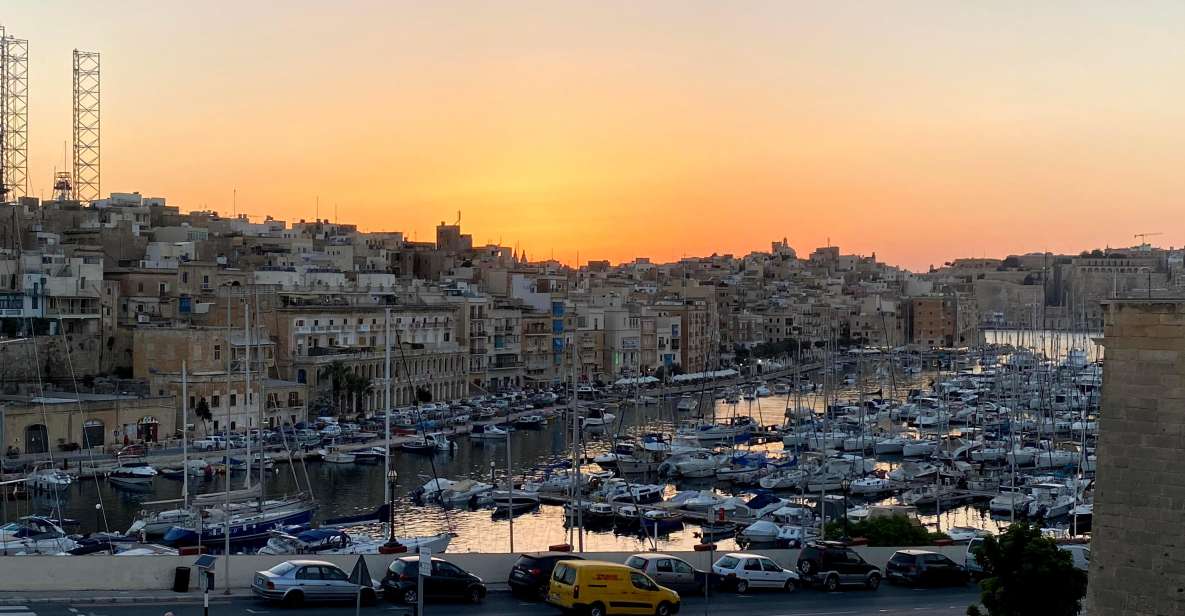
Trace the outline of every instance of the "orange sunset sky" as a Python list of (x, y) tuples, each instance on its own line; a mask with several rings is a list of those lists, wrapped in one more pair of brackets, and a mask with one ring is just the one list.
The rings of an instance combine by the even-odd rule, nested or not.
[(462, 225), (476, 240), (518, 244), (533, 258), (673, 260), (680, 256), (764, 249), (785, 235), (802, 255), (827, 242), (918, 270), (960, 256), (1131, 245), (1134, 232), (1163, 232), (1156, 243), (1181, 246), (1185, 225), (1179, 205), (1185, 188), (1185, 6), (1180, 2), (662, 2), (619, 2), (159, 1), (72, 2), (8, 0), (0, 17), (10, 34), (31, 40), (30, 178), (32, 195), (46, 195), (70, 134), (71, 48), (103, 53), (103, 192), (138, 190), (188, 209), (211, 208), (229, 214), (235, 187), (240, 213), (311, 220), (318, 195), (321, 215), (358, 223), (364, 230), (402, 230), (419, 240), (431, 239), (434, 225), (463, 211)]

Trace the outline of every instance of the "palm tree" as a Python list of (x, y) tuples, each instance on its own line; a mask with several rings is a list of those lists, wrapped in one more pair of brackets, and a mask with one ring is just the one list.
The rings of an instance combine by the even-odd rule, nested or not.
[(203, 427), (203, 434), (208, 434), (207, 427), (207, 422), (212, 419), (212, 412), (208, 405), (205, 396), (199, 398), (195, 410), (195, 415), (202, 421)]
[(365, 395), (370, 389), (372, 384), (370, 378), (362, 375), (349, 372), (346, 377), (344, 386), (349, 398), (352, 402), (352, 411), (356, 416), (357, 412), (357, 402), (359, 397)]
[(334, 361), (320, 370), (319, 375), (319, 379), (329, 379), (331, 382), (332, 400), (332, 404), (335, 408), (334, 415), (340, 407), (342, 402), (341, 397), (346, 388), (347, 382), (354, 373), (345, 364), (340, 361)]

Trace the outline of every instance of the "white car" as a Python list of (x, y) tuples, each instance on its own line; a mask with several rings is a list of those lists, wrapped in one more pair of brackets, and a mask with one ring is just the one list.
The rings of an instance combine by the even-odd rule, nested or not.
[(789, 592), (795, 590), (799, 583), (799, 576), (796, 572), (783, 568), (770, 558), (762, 555), (745, 553), (728, 553), (718, 559), (712, 568), (714, 574), (720, 576), (722, 586), (732, 588), (740, 593), (745, 593), (751, 588), (767, 588), (782, 589)]

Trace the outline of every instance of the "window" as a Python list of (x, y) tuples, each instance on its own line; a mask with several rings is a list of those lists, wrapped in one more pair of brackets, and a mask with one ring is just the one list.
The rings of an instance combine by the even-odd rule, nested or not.
[(646, 559), (639, 556), (632, 556), (627, 560), (625, 564), (630, 567), (641, 570), (645, 570)]
[(745, 559), (743, 570), (748, 571), (761, 571), (762, 567), (760, 561), (757, 559)]
[(562, 564), (556, 565), (556, 567), (552, 577), (553, 580), (564, 584), (571, 585), (575, 583), (576, 579), (576, 571), (574, 567)]
[(673, 566), (671, 560), (667, 559), (661, 559), (656, 562), (656, 566), (655, 568), (657, 572), (668, 573), (673, 573)]
[(229, 405), (232, 406), (236, 406), (237, 404), (237, 396), (234, 392), (229, 395)]
[(761, 560), (763, 570), (767, 572), (776, 572), (780, 573), (784, 570), (772, 560), (766, 559)]
[(321, 567), (317, 566), (306, 566), (297, 572), (296, 579), (313, 580), (318, 580), (322, 579), (321, 571)]
[(644, 575), (639, 573), (630, 573), (631, 582), (635, 588), (646, 590), (657, 590), (657, 586), (648, 578)]
[(676, 559), (672, 559), (672, 563), (675, 573), (682, 574), (689, 574), (693, 573), (692, 567), (687, 563), (681, 560)]
[(212, 406), (216, 407), (220, 406), (220, 395), (213, 395), (212, 398)]
[(348, 578), (344, 571), (336, 567), (326, 566), (322, 566), (321, 569), (322, 580), (341, 581), (346, 581)]
[(213, 348), (213, 359), (216, 361), (220, 360), (221, 349), (220, 345), (216, 344)]

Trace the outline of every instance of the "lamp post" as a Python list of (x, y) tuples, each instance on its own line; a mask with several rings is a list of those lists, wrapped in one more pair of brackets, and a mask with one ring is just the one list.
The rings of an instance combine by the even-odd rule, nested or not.
[(96, 512), (96, 527), (95, 525), (96, 533), (103, 531), (102, 516), (102, 509), (103, 507), (101, 503), (97, 503), (93, 506)]
[(841, 488), (843, 492), (844, 524), (844, 535), (845, 539), (849, 538), (848, 505), (848, 495), (850, 487), (850, 482), (848, 478), (844, 478), (841, 482)]
[(397, 541), (395, 533), (395, 519), (396, 513), (394, 505), (395, 497), (395, 485), (397, 481), (398, 474), (394, 469), (390, 469), (387, 473), (386, 479), (389, 489), (389, 500), (387, 504), (389, 508), (388, 514), (388, 541), (378, 549), (381, 554), (392, 554), (405, 552), (407, 547)]

